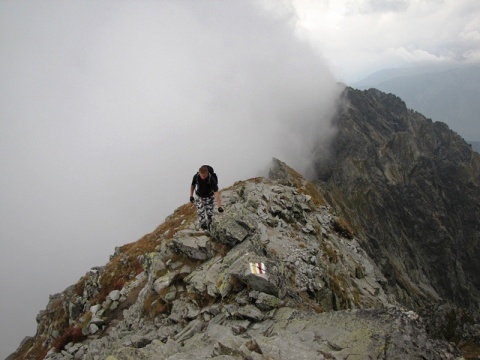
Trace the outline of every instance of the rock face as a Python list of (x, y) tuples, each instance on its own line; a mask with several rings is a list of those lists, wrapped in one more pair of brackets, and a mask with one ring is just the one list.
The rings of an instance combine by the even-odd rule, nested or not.
[[(331, 205), (349, 221), (361, 245), (374, 260), (386, 278), (389, 293), (393, 293), (400, 303), (422, 313), (432, 312), (432, 306), (446, 306), (451, 310), (444, 322), (443, 330), (432, 330), (438, 334), (457, 341), (466, 333), (465, 328), (478, 323), (480, 286), (480, 157), (464, 140), (442, 123), (433, 122), (416, 112), (407, 109), (403, 101), (391, 94), (386, 94), (374, 89), (360, 91), (348, 88), (344, 93), (341, 109), (335, 121), (338, 131), (330, 146), (329, 154), (318, 154), (316, 174), (320, 188)], [(444, 311), (440, 311), (439, 316), (446, 316)]]
[(415, 109), (430, 118), (447, 123), (452, 128), (461, 130), (461, 135), (468, 140), (478, 140), (479, 136), (477, 119), (480, 112), (480, 104), (478, 100), (480, 96), (480, 66), (474, 64), (473, 66), (457, 67), (444, 66), (436, 68), (431, 66), (425, 67), (415, 67), (399, 70), (392, 69), (376, 74), (353, 86), (360, 89), (375, 88), (387, 93), (394, 93), (403, 99), (409, 108)]
[(136, 242), (119, 248), (105, 267), (92, 270), (77, 284), (52, 298), (46, 310), (37, 316), (38, 330), (35, 337), (26, 339), (9, 359), (104, 359), (113, 360), (136, 359), (356, 359), (374, 358), (395, 359), (460, 359), (460, 353), (452, 344), (429, 337), (424, 320), (410, 309), (399, 307), (395, 298), (386, 292), (387, 280), (359, 243), (344, 219), (338, 217), (314, 186), (281, 162), (275, 160), (269, 179), (259, 178), (237, 183), (221, 193), (226, 212), (215, 215), (211, 233), (196, 230), (195, 211), (191, 203), (179, 208), (154, 232)]

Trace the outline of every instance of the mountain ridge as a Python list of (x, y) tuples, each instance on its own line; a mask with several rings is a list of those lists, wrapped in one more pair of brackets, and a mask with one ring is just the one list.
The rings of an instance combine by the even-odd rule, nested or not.
[(211, 234), (196, 229), (194, 208), (189, 203), (180, 207), (157, 229), (137, 242), (117, 248), (109, 263), (104, 267), (93, 269), (75, 285), (52, 297), (46, 310), (39, 314), (37, 335), (23, 342), (18, 350), (8, 358), (83, 359), (103, 358), (110, 359), (215, 359), (344, 358), (363, 359), (365, 354), (388, 354), (389, 358), (420, 357), (459, 358), (459, 351), (447, 342), (430, 338), (423, 322), (415, 312), (400, 308), (394, 299), (383, 290), (385, 278), (357, 242), (347, 222), (333, 213), (316, 188), (284, 163), (275, 159), (268, 179), (258, 178), (236, 183), (221, 193), (226, 213), (214, 217)]
[(472, 146), (473, 149), (478, 153), (480, 153), (480, 141), (469, 141), (469, 142)]
[(477, 64), (468, 66), (441, 66), (417, 67), (406, 69), (392, 69), (378, 72), (352, 86), (362, 90), (370, 88), (376, 88), (387, 93), (392, 93), (403, 99), (409, 108), (414, 109), (429, 118), (447, 123), (453, 129), (469, 141), (478, 141), (480, 137), (476, 121), (480, 108), (477, 100), (480, 95), (480, 68)]
[[(370, 216), (363, 218), (363, 229), (367, 228), (366, 222), (384, 215), (384, 210), (396, 209), (395, 204), (407, 200), (412, 192), (416, 197), (407, 205), (399, 206), (396, 214), (384, 224), (403, 223), (404, 227), (397, 231), (411, 237), (409, 226), (416, 223), (413, 217), (407, 217), (403, 221), (400, 211), (406, 208), (413, 209), (418, 206), (418, 199), (425, 198), (425, 203), (437, 208), (437, 216), (442, 217), (439, 224), (450, 224), (449, 217), (452, 213), (442, 203), (448, 202), (449, 207), (460, 209), (463, 203), (468, 207), (462, 219), (457, 213), (459, 223), (467, 222), (474, 225), (468, 235), (477, 240), (478, 234), (474, 231), (478, 225), (473, 214), (477, 214), (480, 210), (475, 200), (480, 197), (480, 156), (458, 135), (441, 122), (433, 122), (417, 112), (409, 110), (401, 99), (391, 94), (386, 94), (374, 89), (360, 91), (349, 88), (345, 93), (349, 104), (338, 117), (340, 131), (331, 145), (334, 151), (340, 152), (317, 164), (317, 176), (326, 187), (325, 196), (333, 202), (338, 200), (329, 195), (335, 185), (342, 184), (341, 189), (345, 193), (358, 193), (359, 189), (370, 190), (372, 195), (379, 190), (375, 205), (380, 208), (369, 211)], [(432, 192), (431, 181), (438, 181), (437, 187), (449, 191), (432, 200), (427, 198)], [(476, 264), (471, 276), (476, 286), (474, 299), (478, 298), (479, 280), (476, 275), (480, 269), (476, 260), (472, 258), (472, 264)], [(439, 236), (438, 229), (432, 226), (424, 236), (435, 238)], [(359, 212), (357, 207), (350, 207), (351, 220), (356, 215), (365, 214), (366, 208)], [(446, 238), (452, 239), (456, 234), (443, 227), (440, 229)], [(369, 206), (365, 198), (358, 194), (359, 206)], [(348, 200), (343, 200), (344, 208), (348, 210)], [(380, 202), (389, 201), (389, 207), (385, 207)], [(428, 222), (422, 227), (423, 231), (427, 231)], [(436, 225), (435, 219), (431, 218), (431, 226)], [(461, 188), (456, 187), (456, 182), (462, 183)], [(463, 232), (470, 228), (465, 225)], [(422, 214), (429, 211), (424, 208)], [(450, 229), (456, 229), (451, 223)]]
[[(329, 145), (329, 154), (319, 153), (316, 166), (318, 186), (329, 203), (353, 225), (360, 243), (386, 276), (389, 289), (403, 305), (429, 317), (436, 325), (431, 326), (438, 336), (445, 336), (454, 342), (470, 331), (461, 327), (474, 327), (479, 318), (479, 281), (480, 265), (478, 261), (479, 245), (480, 156), (461, 137), (442, 122), (434, 122), (421, 114), (408, 108), (399, 97), (375, 89), (359, 90), (348, 88), (344, 93), (341, 108), (334, 122), (339, 130)], [(471, 319), (467, 325), (462, 319)], [(438, 331), (450, 327), (450, 331)]]

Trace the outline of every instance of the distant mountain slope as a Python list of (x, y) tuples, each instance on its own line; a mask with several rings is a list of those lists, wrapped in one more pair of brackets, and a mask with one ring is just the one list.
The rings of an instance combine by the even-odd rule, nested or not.
[(443, 69), (439, 68), (421, 68), (390, 70), (379, 72), (353, 85), (359, 89), (376, 88), (382, 91), (395, 94), (404, 100), (407, 106), (436, 121), (441, 121), (446, 123), (464, 138), (472, 141), (480, 139), (480, 66)]
[(332, 141), (329, 157), (320, 152), (316, 168), (318, 180), (325, 192), (325, 196), (354, 226), (363, 246), (381, 268), (387, 279), (389, 290), (395, 292), (402, 303), (420, 310), (432, 305), (446, 302), (479, 314), (480, 302), (480, 156), (458, 135), (441, 122), (433, 122), (416, 112), (408, 110), (401, 98), (374, 89), (363, 91), (347, 88), (344, 94), (344, 105), (335, 121), (339, 131)]
[(470, 141), (469, 143), (471, 144), (473, 149), (477, 152), (480, 153), (480, 141)]

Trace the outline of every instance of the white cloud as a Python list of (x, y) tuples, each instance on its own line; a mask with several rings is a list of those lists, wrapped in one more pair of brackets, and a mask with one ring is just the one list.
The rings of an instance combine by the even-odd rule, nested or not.
[(468, 50), (463, 54), (463, 58), (468, 62), (466, 63), (479, 63), (480, 61), (480, 50)]
[(372, 72), (386, 68), (408, 66), (411, 62), (426, 61), (440, 61), (461, 63), (466, 60), (473, 61), (471, 56), (479, 47), (478, 38), (480, 19), (480, 2), (473, 0), (457, 0), (361, 1), (336, 1), (322, 2), (320, 7), (313, 0), (292, 0), (298, 12), (300, 30), (322, 54), (331, 65), (337, 77), (348, 82), (359, 80)]
[(347, 14), (353, 14), (358, 13), (362, 14), (379, 13), (398, 12), (405, 11), (408, 7), (408, 1), (404, 0), (351, 0), (346, 3), (347, 9)]
[(156, 227), (177, 207), (187, 202), (191, 177), (201, 164), (210, 163), (220, 175), (220, 186), (226, 187), (235, 181), (258, 175), (274, 155), (305, 171), (313, 141), (331, 132), (330, 118), (339, 89), (325, 62), (305, 43), (298, 40), (294, 33), (291, 9), (287, 6), (264, 11), (257, 1), (222, 2), (212, 1), (155, 2), (145, 1), (109, 1), (95, 2), (46, 0), (41, 2), (5, 1), (0, 3), (0, 148), (0, 192), (1, 244), (0, 279), (3, 293), (0, 316), (1, 324), (21, 324), (2, 338), (1, 351), (12, 351), (24, 336), (33, 334), (35, 316), (48, 300), (48, 296), (73, 283), (92, 266), (104, 264), (115, 247), (135, 240)]
[(412, 63), (435, 62), (440, 62), (448, 60), (448, 58), (443, 56), (439, 56), (432, 54), (427, 51), (420, 49), (416, 49), (412, 48), (408, 49), (404, 47), (393, 49), (387, 49), (386, 53), (391, 57), (399, 58), (407, 63)]

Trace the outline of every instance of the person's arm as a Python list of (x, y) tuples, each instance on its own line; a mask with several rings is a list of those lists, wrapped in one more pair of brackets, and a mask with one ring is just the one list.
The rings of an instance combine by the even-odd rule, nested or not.
[(217, 191), (218, 192), (214, 192), (214, 196), (216, 200), (218, 209), (219, 212), (223, 212), (224, 210), (221, 203), (220, 193)]

